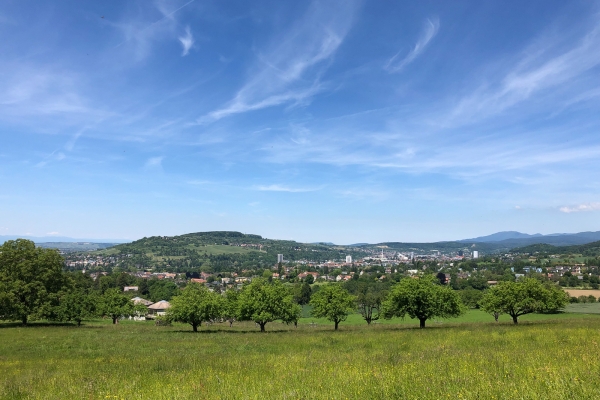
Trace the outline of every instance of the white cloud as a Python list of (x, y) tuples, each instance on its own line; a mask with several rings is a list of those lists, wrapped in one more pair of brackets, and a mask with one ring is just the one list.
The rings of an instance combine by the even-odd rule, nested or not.
[[(167, 7), (167, 2), (158, 1), (154, 3), (155, 6), (162, 15), (162, 17), (150, 23), (145, 19), (141, 19), (139, 15), (121, 22), (112, 22), (106, 19), (106, 23), (120, 30), (125, 39), (114, 47), (117, 48), (126, 45), (131, 48), (136, 60), (140, 61), (147, 57), (151, 52), (152, 46), (155, 41), (166, 38), (172, 39), (176, 34), (178, 23), (175, 14), (182, 9), (196, 0), (190, 0), (174, 10), (171, 8)], [(184, 47), (184, 55), (186, 55), (185, 44), (182, 40), (182, 38), (178, 38)], [(193, 39), (189, 33), (191, 39), (190, 48), (193, 44)]]
[(260, 191), (267, 191), (284, 192), (297, 193), (304, 192), (308, 192), (320, 190), (320, 188), (294, 188), (286, 186), (274, 184), (273, 185), (263, 186), (258, 186), (256, 189)]
[(181, 43), (183, 48), (182, 52), (182, 56), (185, 56), (189, 54), (189, 51), (192, 47), (194, 43), (194, 39), (189, 26), (187, 26), (185, 32), (186, 32), (185, 36), (182, 36), (178, 38)]
[(60, 233), (58, 232), (55, 231), (46, 233), (48, 235), (57, 235)]
[(400, 58), (403, 51), (399, 52), (395, 55), (384, 65), (384, 69), (391, 73), (399, 72), (401, 70), (407, 65), (414, 61), (425, 49), (429, 43), (436, 35), (439, 30), (439, 20), (435, 18), (433, 19), (427, 19), (423, 30), (414, 47), (410, 50), (408, 54), (402, 58)]
[(249, 80), (225, 106), (198, 119), (198, 123), (210, 122), (235, 114), (283, 104), (302, 104), (324, 88), (319, 78), (327, 67), (326, 61), (331, 59), (343, 41), (351, 26), (357, 5), (357, 1), (348, 1), (341, 3), (329, 1), (315, 1), (310, 6), (305, 15), (299, 20), (284, 34), (277, 35), (269, 49), (258, 55), (259, 62), (254, 68), (254, 72)]
[(564, 213), (584, 212), (593, 211), (599, 211), (600, 209), (600, 202), (594, 202), (590, 203), (586, 203), (575, 206), (565, 206), (560, 208), (559, 210)]
[(160, 157), (155, 157), (149, 158), (145, 164), (145, 167), (148, 168), (152, 168), (161, 167), (162, 165), (162, 160), (165, 158), (162, 156), (158, 156)]

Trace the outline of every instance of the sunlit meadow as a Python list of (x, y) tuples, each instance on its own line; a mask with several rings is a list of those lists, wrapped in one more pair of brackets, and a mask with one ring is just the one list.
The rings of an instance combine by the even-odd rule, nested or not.
[(193, 399), (201, 398), (252, 399), (432, 398), (499, 399), (600, 399), (600, 390), (596, 382), (600, 372), (598, 358), (600, 338), (600, 317), (570, 315), (555, 319), (525, 321), (517, 326), (507, 323), (468, 322), (433, 324), (422, 331), (410, 323), (363, 325), (342, 324), (337, 333), (328, 325), (311, 326), (306, 319), (298, 328), (277, 323), (267, 324), (268, 332), (262, 334), (250, 323), (237, 324), (231, 329), (225, 324), (212, 325), (195, 334), (187, 326), (157, 327), (151, 322), (124, 322), (115, 326), (102, 321), (91, 322), (81, 327), (37, 325), (25, 328), (3, 323), (0, 332), (0, 397), (10, 399), (54, 399), (77, 398), (102, 399)]

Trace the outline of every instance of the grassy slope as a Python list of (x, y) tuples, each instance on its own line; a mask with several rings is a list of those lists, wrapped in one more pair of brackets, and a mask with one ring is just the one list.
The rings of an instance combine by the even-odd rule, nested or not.
[(276, 323), (268, 325), (269, 332), (261, 335), (252, 324), (238, 324), (233, 330), (221, 325), (204, 328), (197, 334), (192, 333), (187, 326), (157, 327), (145, 322), (125, 322), (116, 326), (99, 322), (80, 327), (9, 327), (5, 324), (0, 327), (0, 398), (62, 399), (67, 398), (119, 399), (276, 398), (378, 398), (410, 398), (531, 399), (600, 398), (600, 390), (595, 382), (600, 371), (596, 356), (600, 348), (600, 317), (570, 318), (525, 323), (520, 325), (487, 323), (440, 326), (422, 330), (408, 328), (404, 325), (353, 326), (344, 324), (338, 333), (325, 326), (292, 328)]

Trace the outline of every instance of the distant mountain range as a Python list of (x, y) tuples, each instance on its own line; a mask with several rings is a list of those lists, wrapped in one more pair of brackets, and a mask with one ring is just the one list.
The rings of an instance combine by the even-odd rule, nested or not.
[[(543, 235), (538, 233), (534, 234), (528, 234), (515, 231), (504, 231), (485, 236), (454, 241), (423, 243), (386, 242), (377, 244), (361, 243), (352, 244), (344, 247), (361, 248), (365, 249), (375, 246), (385, 246), (398, 251), (426, 252), (435, 251), (449, 252), (463, 250), (478, 250), (484, 253), (497, 253), (527, 246), (538, 245), (564, 246), (583, 245), (594, 242), (600, 241), (600, 231), (594, 232), (582, 232), (570, 234), (562, 233)], [(0, 242), (22, 238), (31, 240), (40, 246), (57, 248), (70, 251), (103, 249), (117, 244), (130, 243), (129, 241), (114, 239), (77, 239), (66, 237), (35, 237), (12, 235), (8, 236), (0, 236)], [(332, 247), (337, 246), (330, 242), (317, 242), (311, 244)], [(187, 235), (214, 235), (219, 232), (196, 233)], [(232, 232), (222, 232), (221, 234), (230, 235)], [(246, 235), (250, 237), (254, 235)]]
[(20, 238), (30, 240), (36, 243), (103, 243), (127, 243), (131, 242), (130, 240), (118, 239), (99, 239), (79, 238), (75, 238), (59, 236), (48, 236), (40, 237), (21, 235), (6, 235), (4, 236), (0, 235), (0, 243), (3, 243), (8, 240), (15, 240)]
[(538, 233), (531, 235), (513, 231), (505, 231), (486, 236), (469, 239), (460, 240), (459, 242), (468, 243), (493, 243), (504, 244), (511, 248), (541, 243), (558, 246), (579, 245), (588, 243), (600, 240), (600, 231), (596, 232), (583, 232), (570, 234), (564, 233), (559, 233), (544, 235)]

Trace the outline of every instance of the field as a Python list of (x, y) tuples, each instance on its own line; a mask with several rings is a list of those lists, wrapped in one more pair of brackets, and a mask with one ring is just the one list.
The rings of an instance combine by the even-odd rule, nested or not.
[(568, 296), (574, 297), (594, 295), (596, 298), (600, 298), (600, 290), (596, 290), (590, 289), (591, 290), (577, 289), (563, 289), (570, 295)]
[[(0, 324), (0, 399), (57, 399), (74, 398), (97, 399), (340, 399), (352, 398), (467, 399), (600, 399), (600, 388), (595, 384), (600, 371), (597, 355), (600, 350), (600, 316), (589, 315), (559, 314), (532, 321), (523, 320), (518, 326), (507, 323), (467, 322), (437, 325), (421, 330), (407, 323), (367, 325), (342, 324), (339, 332), (333, 332), (331, 325), (310, 325), (307, 319), (297, 328), (276, 323), (267, 325), (268, 332), (260, 334), (252, 323), (237, 324), (231, 329), (225, 324), (216, 324), (193, 334), (189, 326), (157, 327), (150, 322), (124, 322), (115, 326), (103, 321), (94, 321), (81, 327), (36, 325), (24, 328), (11, 324)], [(474, 313), (469, 317), (476, 320), (480, 314)]]

